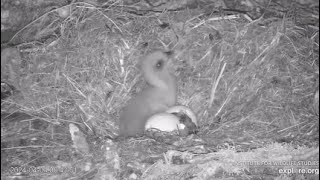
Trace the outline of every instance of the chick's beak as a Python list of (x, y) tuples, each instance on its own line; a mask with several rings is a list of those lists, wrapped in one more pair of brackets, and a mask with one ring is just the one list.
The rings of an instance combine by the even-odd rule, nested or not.
[(174, 54), (174, 52), (175, 51), (172, 50), (164, 52), (169, 58), (172, 58)]
[(175, 63), (175, 59), (172, 57), (171, 59), (170, 57), (167, 63), (167, 66), (170, 73), (175, 74), (176, 67)]

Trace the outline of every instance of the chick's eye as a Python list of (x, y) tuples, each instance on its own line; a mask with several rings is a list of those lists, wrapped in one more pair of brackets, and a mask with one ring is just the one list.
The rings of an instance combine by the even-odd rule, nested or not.
[(159, 60), (156, 64), (156, 68), (158, 69), (162, 68), (164, 62), (162, 61), (164, 60)]

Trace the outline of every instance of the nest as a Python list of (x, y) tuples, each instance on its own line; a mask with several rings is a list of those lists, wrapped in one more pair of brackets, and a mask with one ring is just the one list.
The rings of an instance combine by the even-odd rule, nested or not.
[[(14, 86), (14, 93), (1, 101), (1, 135), (2, 167), (70, 167), (77, 166), (77, 174), (60, 173), (58, 177), (96, 177), (113, 178), (172, 179), (201, 178), (206, 179), (228, 177), (261, 177), (267, 175), (274, 177), (279, 176), (275, 167), (249, 167), (245, 164), (234, 164), (234, 162), (312, 160), (318, 152), (319, 130), (318, 98), (319, 76), (319, 37), (318, 24), (313, 24), (311, 16), (317, 9), (309, 11), (285, 9), (287, 13), (280, 14), (281, 10), (273, 10), (273, 6), (260, 18), (253, 20), (246, 14), (221, 14), (209, 11), (205, 8), (187, 8), (183, 10), (178, 8), (162, 11), (164, 4), (154, 5), (150, 11), (150, 2), (146, 4), (134, 4), (126, 5), (120, 3), (97, 5), (77, 2), (64, 7), (70, 8), (70, 14), (65, 19), (59, 16), (58, 9), (50, 11), (26, 26), (13, 37), (10, 43), (15, 44), (20, 54), (14, 57), (1, 53), (5, 60), (1, 66), (6, 67), (1, 74), (1, 79)], [(191, 138), (168, 135), (160, 135), (155, 139), (145, 137), (114, 142), (109, 140), (117, 137), (119, 112), (128, 100), (143, 88), (144, 84), (136, 64), (142, 56), (158, 48), (175, 50), (176, 56), (174, 64), (178, 81), (178, 103), (190, 107), (197, 114), (199, 133)], [(76, 134), (70, 137), (69, 124), (75, 124), (84, 135)], [(74, 136), (85, 137), (87, 141), (75, 142)], [(89, 147), (85, 152), (78, 151), (79, 144)], [(34, 176), (27, 171), (23, 172), (18, 168), (13, 170), (29, 176)], [(42, 173), (36, 177), (54, 176), (49, 173)], [(110, 153), (110, 147), (114, 148), (116, 153)], [(106, 162), (108, 158), (113, 160)]]

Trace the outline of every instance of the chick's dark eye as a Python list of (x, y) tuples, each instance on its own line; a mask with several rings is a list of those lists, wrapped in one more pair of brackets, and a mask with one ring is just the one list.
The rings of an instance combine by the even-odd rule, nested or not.
[(163, 60), (159, 60), (156, 64), (156, 68), (159, 69), (161, 69), (163, 65), (164, 61), (163, 63)]

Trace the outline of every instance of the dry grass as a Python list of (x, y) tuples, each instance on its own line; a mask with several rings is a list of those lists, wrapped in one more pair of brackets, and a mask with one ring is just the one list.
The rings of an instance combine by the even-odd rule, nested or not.
[[(241, 166), (225, 166), (226, 159), (241, 160), (229, 156), (244, 157), (243, 161), (271, 161), (282, 160), (280, 155), (275, 158), (259, 158), (262, 146), (264, 152), (273, 153), (265, 144), (271, 142), (283, 142), (290, 143), (291, 147), (276, 146), (286, 152), (293, 147), (304, 147), (301, 153), (318, 146), (319, 136), (319, 114), (314, 108), (314, 96), (319, 85), (319, 54), (318, 29), (297, 26), (290, 18), (268, 20), (260, 19), (251, 22), (242, 17), (216, 19), (202, 15), (200, 10), (183, 10), (175, 12), (152, 13), (141, 15), (130, 13), (127, 8), (115, 6), (106, 9), (102, 9), (83, 3), (74, 3), (72, 7), (72, 13), (67, 19), (60, 19), (53, 10), (29, 25), (14, 38), (25, 39), (30, 36), (43, 37), (56, 33), (59, 38), (50, 38), (41, 44), (37, 43), (20, 44), (18, 48), (22, 54), (21, 68), (19, 74), (19, 94), (2, 101), (1, 110), (7, 113), (22, 112), (28, 114), (28, 118), (21, 121), (3, 121), (1, 146), (5, 159), (1, 158), (2, 167), (8, 167), (19, 164), (34, 166), (55, 164), (56, 160), (74, 164), (78, 161), (88, 161), (88, 157), (84, 156), (76, 160), (70, 148), (71, 140), (69, 136), (68, 124), (72, 122), (80, 127), (92, 141), (88, 141), (93, 152), (95, 168), (99, 169), (104, 157), (99, 157), (103, 141), (95, 139), (107, 136), (114, 137), (117, 133), (118, 114), (122, 106), (143, 87), (137, 64), (140, 57), (154, 49), (175, 49), (176, 53), (175, 69), (179, 82), (178, 104), (188, 105), (198, 116), (200, 131), (198, 135), (206, 144), (209, 161), (197, 162), (195, 166), (164, 164), (155, 164), (151, 167), (173, 168), (170, 172), (153, 177), (174, 179), (180, 176), (175, 173), (191, 171), (206, 178), (213, 176), (206, 169), (216, 171), (216, 167), (222, 168), (220, 172), (235, 173), (240, 177), (256, 177), (247, 173), (254, 170)], [(162, 153), (167, 152), (168, 147), (159, 147), (159, 144), (144, 140), (125, 143), (119, 146), (124, 154), (123, 158), (147, 156), (147, 154), (158, 154), (153, 163), (163, 158)], [(212, 158), (214, 150), (226, 154), (223, 158)], [(88, 173), (81, 172), (77, 177), (87, 177), (95, 171)], [(253, 172), (260, 175), (265, 173), (257, 170)], [(133, 151), (139, 152), (138, 156), (132, 156)], [(276, 170), (271, 168), (270, 173), (275, 174)], [(259, 148), (258, 152), (252, 153), (255, 148)], [(241, 151), (249, 153), (233, 154)], [(185, 140), (177, 137), (170, 137), (174, 139)], [(217, 161), (221, 165), (212, 165)], [(145, 172), (140, 174), (147, 178)], [(229, 177), (221, 174), (218, 177)], [(165, 27), (165, 23), (169, 23), (169, 27)], [(123, 172), (122, 177), (129, 173)], [(293, 158), (284, 158), (289, 161)]]

